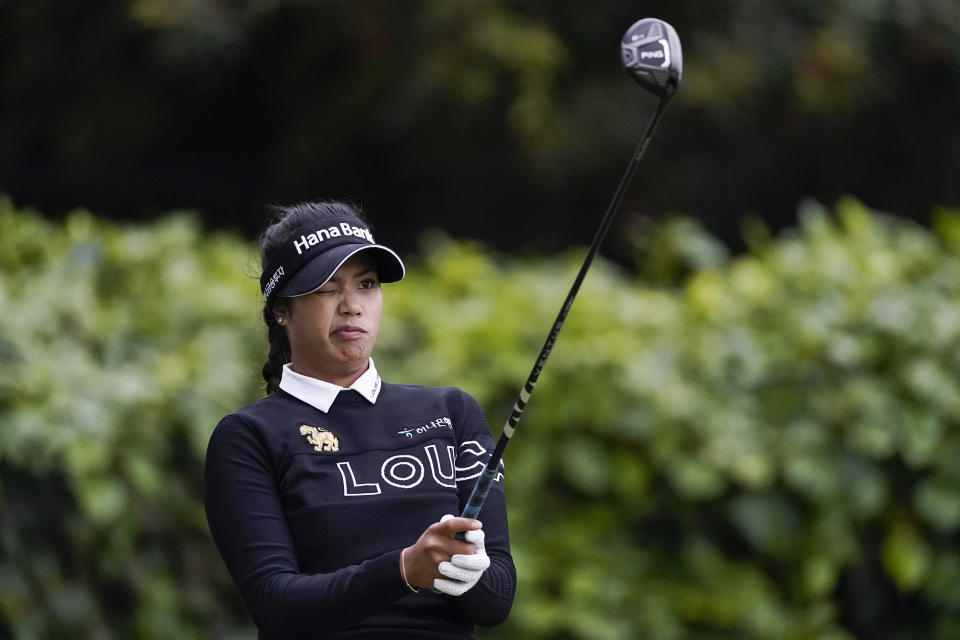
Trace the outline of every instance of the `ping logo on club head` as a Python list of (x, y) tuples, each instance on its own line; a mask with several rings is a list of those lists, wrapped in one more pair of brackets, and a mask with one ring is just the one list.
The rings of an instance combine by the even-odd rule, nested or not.
[(301, 425), (299, 429), (300, 434), (305, 436), (308, 443), (312, 445), (315, 451), (322, 452), (335, 452), (339, 451), (339, 441), (333, 433), (321, 427), (316, 427), (308, 425)]
[(665, 42), (663, 43), (664, 49), (648, 50), (641, 50), (640, 55), (641, 60), (652, 58), (660, 59), (664, 59), (666, 56), (665, 51), (664, 53), (665, 46)]
[[(626, 65), (634, 67), (639, 66), (665, 68), (669, 67), (671, 63), (669, 44), (666, 39), (657, 39), (659, 40), (634, 43), (623, 48), (623, 57)], [(640, 39), (635, 35), (633, 39)]]

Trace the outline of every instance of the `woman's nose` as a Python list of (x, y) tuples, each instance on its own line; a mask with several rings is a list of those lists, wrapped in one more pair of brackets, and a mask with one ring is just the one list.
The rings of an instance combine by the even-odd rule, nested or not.
[(358, 292), (347, 289), (344, 293), (341, 299), (340, 308), (342, 313), (349, 315), (356, 315), (362, 312), (362, 308)]

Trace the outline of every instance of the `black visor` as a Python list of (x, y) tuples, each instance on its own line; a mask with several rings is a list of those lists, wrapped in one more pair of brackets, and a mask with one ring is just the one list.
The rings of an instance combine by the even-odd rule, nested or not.
[(388, 284), (403, 279), (405, 272), (404, 264), (394, 251), (385, 246), (376, 244), (372, 235), (364, 224), (358, 218), (344, 217), (324, 220), (319, 224), (315, 221), (307, 223), (296, 230), (264, 269), (260, 279), (261, 291), (265, 301), (281, 297), (291, 297), (307, 294), (323, 286), (350, 257), (362, 251), (367, 252), (376, 264), (379, 280)]

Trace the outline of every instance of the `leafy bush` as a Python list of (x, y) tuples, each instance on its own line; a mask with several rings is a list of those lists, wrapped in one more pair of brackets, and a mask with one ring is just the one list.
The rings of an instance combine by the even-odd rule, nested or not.
[[(751, 250), (733, 259), (688, 219), (664, 223), (637, 243), (641, 278), (601, 261), (591, 270), (506, 458), (512, 537), (520, 581), (515, 608), (505, 626), (481, 633), (489, 638), (818, 639), (960, 637), (960, 388), (960, 213), (942, 211), (932, 232), (845, 201), (831, 214), (814, 204), (804, 205), (796, 232), (774, 240), (756, 223), (747, 234)], [(198, 494), (206, 437), (221, 415), (257, 397), (263, 352), (252, 246), (231, 237), (204, 235), (186, 214), (136, 228), (115, 228), (80, 212), (57, 226), (3, 202), (0, 216), (0, 475), (4, 514), (0, 527), (0, 637), (235, 637), (252, 634), (207, 533)], [(436, 236), (402, 284), (385, 287), (385, 314), (377, 351), (378, 366), (389, 381), (460, 386), (479, 397), (497, 435), (583, 255), (578, 250), (554, 259), (507, 260), (480, 246)]]
[(2, 476), (3, 517), (0, 532), (0, 622), (16, 638), (84, 637), (194, 638), (236, 635), (239, 601), (209, 539), (200, 499), (201, 459), (212, 427), (229, 408), (244, 402), (256, 392), (256, 286), (241, 273), (251, 254), (249, 245), (226, 237), (204, 237), (190, 217), (176, 216), (149, 226), (122, 229), (101, 223), (81, 212), (56, 227), (0, 202), (0, 307), (0, 472)]

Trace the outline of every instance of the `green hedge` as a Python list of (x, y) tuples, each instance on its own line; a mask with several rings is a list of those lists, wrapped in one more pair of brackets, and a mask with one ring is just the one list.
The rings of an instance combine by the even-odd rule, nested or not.
[[(748, 252), (733, 258), (689, 220), (679, 219), (646, 230), (636, 238), (639, 277), (600, 260), (589, 275), (506, 457), (511, 528), (520, 581), (515, 608), (505, 626), (481, 633), (488, 638), (804, 639), (960, 638), (960, 289), (960, 212), (942, 211), (929, 231), (844, 200), (833, 213), (807, 203), (795, 232), (771, 239), (758, 222), (747, 227)], [(263, 351), (253, 246), (230, 236), (203, 234), (192, 216), (178, 213), (150, 225), (120, 228), (79, 212), (57, 225), (0, 200), (0, 601), (0, 637), (159, 638), (251, 637), (252, 631), (207, 533), (200, 500), (201, 465), (207, 437), (221, 415), (259, 396)], [(507, 259), (477, 245), (434, 235), (402, 284), (387, 287), (377, 362), (387, 380), (460, 386), (479, 397), (496, 436), (582, 258), (581, 250), (555, 258)]]

